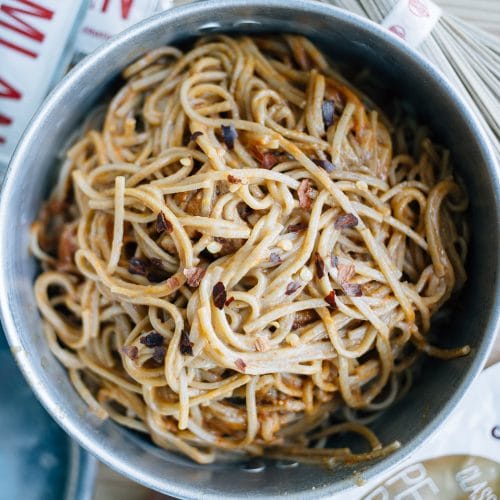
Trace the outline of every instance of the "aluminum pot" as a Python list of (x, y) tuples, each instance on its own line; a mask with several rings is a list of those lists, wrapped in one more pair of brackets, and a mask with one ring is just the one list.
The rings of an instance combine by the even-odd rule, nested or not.
[[(10, 164), (1, 198), (0, 213), (0, 300), (4, 328), (22, 371), (38, 397), (63, 428), (102, 461), (119, 472), (153, 489), (181, 498), (276, 498), (282, 495), (296, 499), (329, 497), (375, 475), (400, 462), (436, 430), (455, 406), (482, 367), (499, 323), (499, 173), (492, 153), (479, 127), (464, 103), (436, 69), (391, 34), (374, 24), (349, 13), (323, 4), (296, 0), (210, 0), (173, 9), (141, 23), (111, 41), (75, 67), (46, 100), (24, 135)], [(50, 353), (44, 339), (32, 289), (38, 265), (28, 252), (28, 230), (54, 179), (58, 153), (83, 116), (116, 78), (122, 68), (149, 49), (214, 31), (243, 32), (297, 32), (312, 38), (333, 58), (342, 58), (359, 67), (365, 66), (416, 107), (422, 118), (437, 132), (437, 138), (451, 149), (457, 170), (465, 181), (471, 199), (470, 218), (472, 234), (468, 264), (469, 280), (450, 321), (439, 326), (440, 345), (472, 345), (470, 356), (446, 362), (427, 359), (411, 391), (372, 425), (384, 443), (400, 440), (402, 448), (386, 458), (361, 465), (340, 467), (334, 471), (315, 466), (280, 463), (195, 465), (186, 459), (159, 449), (145, 439), (109, 421), (101, 423), (91, 414), (73, 389), (64, 370)]]

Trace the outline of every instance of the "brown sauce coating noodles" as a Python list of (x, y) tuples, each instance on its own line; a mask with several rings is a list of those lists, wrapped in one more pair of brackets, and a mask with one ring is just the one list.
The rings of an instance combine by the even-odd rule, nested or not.
[[(444, 359), (468, 353), (468, 347), (450, 350), (432, 347), (426, 339), (431, 317), (464, 282), (467, 235), (463, 214), (468, 204), (464, 193), (454, 179), (447, 151), (429, 140), (426, 130), (402, 112), (392, 123), (334, 70), (312, 43), (298, 36), (239, 38), (219, 36), (199, 40), (187, 53), (167, 46), (151, 52), (124, 70), (125, 83), (107, 107), (102, 125), (97, 123), (102, 107), (90, 116), (77, 142), (69, 149), (55, 189), (32, 228), (31, 248), (43, 267), (34, 287), (50, 348), (67, 369), (76, 390), (96, 414), (147, 434), (160, 446), (181, 452), (204, 464), (227, 452), (259, 454), (332, 464), (339, 460), (354, 462), (379, 456), (399, 446), (397, 442), (384, 447), (368, 428), (356, 420), (357, 413), (382, 411), (410, 384), (408, 370), (421, 350)], [(335, 433), (354, 432), (365, 438), (371, 451), (360, 454), (335, 446)]]

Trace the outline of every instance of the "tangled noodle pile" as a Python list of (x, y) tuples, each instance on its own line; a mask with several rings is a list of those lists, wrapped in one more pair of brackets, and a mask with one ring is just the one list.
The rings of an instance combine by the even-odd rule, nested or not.
[[(34, 288), (51, 350), (67, 369), (77, 391), (96, 414), (147, 434), (160, 446), (182, 452), (198, 462), (206, 464), (225, 451), (293, 458), (314, 462), (357, 461), (379, 456), (397, 448), (398, 442), (383, 447), (371, 430), (357, 420), (360, 409), (364, 415), (386, 409), (411, 381), (407, 371), (421, 350), (444, 359), (468, 353), (468, 347), (446, 350), (431, 346), (426, 339), (432, 316), (464, 282), (467, 233), (463, 215), (467, 205), (466, 196), (454, 180), (447, 150), (429, 141), (428, 130), (400, 111), (391, 121), (337, 73), (309, 40), (296, 36), (249, 38), (214, 37), (201, 39), (187, 52), (171, 47), (157, 48), (124, 70), (125, 82), (107, 107), (102, 125), (97, 120), (101, 107), (89, 117), (77, 142), (69, 149), (58, 182), (32, 229), (32, 250), (43, 266)], [(335, 434), (352, 431), (365, 437), (372, 451), (356, 454), (345, 448), (335, 448)]]

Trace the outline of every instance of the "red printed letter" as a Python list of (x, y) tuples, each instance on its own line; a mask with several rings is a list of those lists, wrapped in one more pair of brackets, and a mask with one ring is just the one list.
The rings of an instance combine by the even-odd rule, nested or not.
[(12, 119), (2, 114), (0, 114), (0, 125), (9, 125), (12, 123)]
[(127, 20), (133, 3), (133, 0), (121, 0), (121, 6), (122, 18)]
[(16, 0), (30, 8), (29, 10), (18, 7), (3, 5), (0, 6), (0, 11), (3, 12), (12, 18), (17, 23), (13, 24), (0, 20), (0, 25), (34, 40), (40, 43), (44, 40), (44, 34), (23, 20), (21, 16), (32, 16), (48, 20), (52, 19), (54, 12), (46, 8), (27, 0)]
[[(0, 125), (9, 125), (12, 123), (12, 119), (2, 114), (0, 114)], [(0, 136), (0, 144), (4, 144), (6, 142), (6, 138), (2, 136)]]
[(17, 91), (14, 87), (7, 83), (4, 79), (0, 78), (0, 97), (8, 98), (17, 100), (21, 99), (22, 95), (19, 91)]
[[(4, 79), (0, 78), (0, 98), (12, 99), (17, 100), (21, 99), (22, 94), (12, 86), (5, 81)], [(5, 115), (0, 113), (0, 125), (7, 126), (12, 123), (12, 119)], [(0, 135), (0, 144), (4, 144), (6, 142), (6, 138)]]
[[(128, 19), (129, 14), (133, 3), (133, 0), (121, 0), (121, 14), (123, 19)], [(110, 0), (104, 0), (102, 5), (101, 12), (104, 12), (103, 13), (107, 11), (109, 6)]]

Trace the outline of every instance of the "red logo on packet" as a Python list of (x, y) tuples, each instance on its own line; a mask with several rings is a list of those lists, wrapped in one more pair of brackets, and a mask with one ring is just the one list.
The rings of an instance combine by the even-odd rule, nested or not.
[[(121, 0), (121, 14), (123, 19), (128, 19), (132, 5), (134, 0)], [(106, 12), (109, 6), (110, 0), (104, 0), (102, 5), (101, 12)]]
[(406, 36), (406, 31), (402, 26), (398, 25), (393, 25), (388, 28), (388, 29), (402, 39), (405, 40)]
[(408, 2), (408, 6), (411, 13), (417, 17), (429, 17), (430, 13), (428, 8), (423, 1), (419, 0), (409, 0)]
[(0, 14), (4, 15), (0, 22), (0, 27), (5, 29), (2, 33), (2, 37), (0, 37), (0, 44), (34, 59), (38, 58), (38, 53), (14, 42), (3, 38), (5, 36), (9, 34), (9, 31), (17, 33), (38, 43), (42, 44), (46, 35), (30, 24), (33, 21), (29, 18), (39, 18), (48, 21), (52, 20), (54, 15), (54, 11), (28, 0), (17, 0), (17, 4), (25, 4), (21, 6), (16, 6), (5, 3), (0, 4)]

